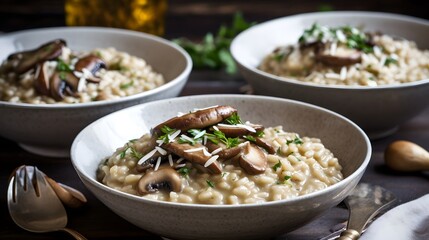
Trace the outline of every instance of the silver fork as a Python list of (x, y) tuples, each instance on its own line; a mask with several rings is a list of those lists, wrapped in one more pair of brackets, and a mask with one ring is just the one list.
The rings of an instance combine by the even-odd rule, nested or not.
[(37, 169), (36, 167), (24, 165), (16, 169), (10, 180), (7, 195), (9, 212), (14, 222), (19, 226), (27, 231), (41, 233), (61, 230), (70, 233), (76, 240), (86, 240), (86, 238), (79, 233), (66, 227), (67, 223), (67, 214), (63, 205), (51, 187), (47, 182), (45, 178), (45, 174)]

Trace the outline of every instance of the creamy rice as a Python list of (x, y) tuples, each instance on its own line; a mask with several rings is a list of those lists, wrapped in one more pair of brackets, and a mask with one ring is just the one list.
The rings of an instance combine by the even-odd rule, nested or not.
[[(325, 148), (320, 139), (305, 137), (300, 138), (297, 133), (285, 132), (281, 126), (265, 128), (263, 138), (277, 150), (275, 154), (267, 154), (268, 166), (263, 174), (251, 175), (247, 174), (240, 166), (230, 160), (221, 163), (223, 167), (222, 174), (204, 173), (190, 163), (179, 159), (179, 164), (177, 156), (173, 158), (177, 171), (182, 173), (180, 176), (182, 180), (182, 192), (175, 192), (161, 191), (144, 195), (144, 198), (171, 202), (209, 204), (240, 204), (259, 203), (292, 198), (323, 189), (342, 180), (341, 166), (338, 160), (329, 149)], [(126, 143), (123, 147), (117, 149), (113, 155), (101, 163), (98, 170), (98, 179), (104, 184), (117, 190), (135, 195), (140, 195), (137, 189), (137, 183), (144, 174), (137, 171), (136, 166), (143, 153), (146, 153), (151, 135), (147, 134), (138, 139)], [(189, 170), (188, 174), (184, 174), (184, 169)]]
[(143, 59), (117, 50), (113, 48), (96, 49), (89, 52), (84, 52), (74, 53), (68, 48), (64, 46), (60, 59), (68, 63), (73, 55), (79, 54), (83, 56), (91, 53), (101, 58), (107, 64), (107, 69), (102, 69), (96, 73), (96, 76), (101, 79), (100, 83), (87, 82), (82, 86), (77, 96), (66, 95), (63, 100), (56, 100), (50, 96), (40, 94), (34, 87), (34, 79), (35, 73), (34, 69), (20, 76), (18, 80), (5, 78), (0, 76), (0, 100), (5, 101), (19, 103), (44, 104), (65, 103), (82, 103), (94, 101), (107, 100), (115, 99), (136, 94), (156, 88), (165, 83), (162, 75), (154, 71), (150, 65)]
[[(325, 85), (369, 86), (371, 87), (390, 84), (398, 84), (411, 82), (429, 78), (429, 50), (419, 50), (414, 42), (408, 40), (395, 38), (391, 36), (383, 34), (376, 34), (362, 33), (364, 37), (370, 44), (364, 51), (358, 50), (361, 55), (361, 59), (358, 63), (333, 66), (317, 60), (317, 56), (316, 43), (331, 44), (328, 50), (332, 56), (339, 51), (341, 45), (346, 52), (351, 49), (347, 45), (348, 41), (341, 32), (332, 38), (318, 40), (312, 39), (306, 48), (301, 42), (295, 45), (284, 46), (280, 47), (265, 57), (258, 68), (266, 72), (279, 76), (300, 81)], [(326, 33), (335, 32), (335, 30), (323, 26), (313, 27), (318, 25), (312, 25), (316, 36), (321, 36)], [(355, 28), (350, 28), (357, 33), (360, 31)]]

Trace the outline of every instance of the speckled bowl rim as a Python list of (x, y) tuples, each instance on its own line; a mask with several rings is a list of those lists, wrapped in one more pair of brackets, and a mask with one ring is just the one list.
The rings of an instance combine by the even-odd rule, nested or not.
[(4, 101), (0, 101), (0, 107), (5, 106), (18, 108), (39, 109), (66, 109), (85, 108), (89, 108), (107, 105), (113, 105), (133, 101), (133, 100), (157, 94), (173, 87), (181, 83), (190, 73), (192, 69), (193, 63), (188, 53), (178, 45), (166, 39), (145, 33), (130, 30), (104, 27), (52, 27), (50, 28), (43, 28), (28, 30), (17, 31), (0, 35), (0, 39), (5, 38), (11, 38), (13, 39), (17, 36), (27, 34), (60, 31), (67, 31), (71, 32), (76, 31), (81, 31), (119, 34), (129, 36), (139, 37), (146, 40), (157, 42), (170, 47), (180, 53), (185, 59), (186, 65), (182, 72), (173, 79), (166, 83), (156, 88), (147, 91), (132, 95), (123, 97), (116, 99), (82, 103), (75, 103), (69, 104), (65, 103), (43, 104), (17, 103), (13, 103)]
[[(147, 204), (159, 206), (160, 205), (167, 205), (188, 209), (201, 209), (205, 208), (214, 209), (251, 208), (257, 208), (267, 206), (283, 205), (288, 203), (292, 204), (303, 200), (310, 199), (323, 194), (335, 188), (345, 188), (345, 185), (350, 184), (358, 175), (363, 174), (370, 161), (372, 153), (372, 147), (369, 139), (362, 129), (349, 119), (339, 114), (324, 108), (315, 105), (293, 100), (267, 96), (250, 95), (228, 94), (213, 94), (209, 95), (200, 95), (186, 96), (170, 99), (166, 99), (145, 103), (130, 107), (114, 112), (103, 117), (90, 124), (78, 134), (73, 142), (70, 153), (72, 164), (80, 178), (84, 178), (92, 186), (114, 195)], [(342, 119), (356, 129), (360, 133), (364, 140), (367, 147), (365, 158), (361, 165), (351, 174), (339, 182), (324, 189), (311, 193), (293, 198), (261, 203), (244, 204), (236, 205), (222, 205), (200, 204), (176, 203), (149, 199), (116, 190), (101, 183), (87, 174), (79, 170), (76, 163), (76, 159), (75, 150), (79, 141), (83, 136), (86, 130), (97, 124), (104, 119), (114, 114), (119, 114), (124, 111), (129, 111), (129, 109), (138, 108), (142, 107), (144, 105), (155, 105), (161, 103), (174, 101), (174, 99), (179, 99), (190, 98), (195, 101), (199, 99), (206, 99), (208, 96), (213, 98), (248, 99), (258, 99), (266, 101), (275, 101), (296, 104), (322, 111), (326, 113)]]
[(299, 14), (273, 19), (256, 25), (242, 32), (233, 39), (230, 49), (232, 55), (236, 63), (248, 70), (254, 74), (263, 76), (266, 78), (272, 79), (281, 82), (286, 82), (295, 85), (300, 85), (311, 88), (328, 89), (338, 89), (352, 91), (375, 91), (400, 88), (413, 88), (420, 85), (429, 84), (429, 79), (423, 79), (412, 82), (398, 84), (384, 85), (372, 87), (358, 86), (327, 85), (321, 85), (316, 83), (304, 82), (291, 78), (277, 76), (258, 69), (254, 66), (240, 62), (235, 51), (236, 46), (240, 43), (247, 33), (255, 29), (262, 28), (273, 23), (281, 21), (312, 17), (316, 19), (320, 17), (333, 16), (338, 18), (347, 17), (361, 18), (370, 17), (375, 17), (381, 20), (398, 20), (412, 24), (424, 25), (429, 29), (429, 20), (419, 18), (405, 15), (381, 12), (357, 11), (334, 11), (332, 12), (320, 12)]

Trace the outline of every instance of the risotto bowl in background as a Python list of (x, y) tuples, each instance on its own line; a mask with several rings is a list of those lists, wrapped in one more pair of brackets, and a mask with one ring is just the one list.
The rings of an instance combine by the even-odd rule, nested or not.
[[(371, 147), (368, 137), (356, 124), (336, 113), (313, 105), (286, 99), (262, 96), (236, 95), (201, 95), (161, 100), (143, 104), (118, 111), (99, 119), (82, 130), (74, 140), (71, 150), (72, 163), (85, 186), (101, 201), (114, 212), (126, 220), (148, 231), (170, 239), (268, 239), (294, 230), (308, 223), (342, 201), (354, 188), (362, 177), (371, 157)], [(134, 144), (136, 139), (150, 132), (152, 128), (181, 112), (185, 113), (193, 109), (202, 109), (215, 105), (229, 105), (237, 109), (241, 119), (267, 126), (283, 126), (284, 131), (297, 133), (302, 137), (319, 138), (325, 147), (333, 152), (342, 168), (343, 180), (323, 189), (303, 195), (281, 200), (234, 205), (168, 202), (134, 195), (106, 185), (98, 180), (97, 173), (100, 165), (118, 149), (131, 140)], [(209, 187), (203, 184), (204, 189)]]
[[(373, 139), (383, 137), (393, 133), (403, 123), (422, 112), (428, 105), (429, 80), (427, 76), (429, 72), (429, 45), (426, 39), (429, 33), (429, 21), (412, 17), (393, 14), (372, 12), (326, 12), (302, 14), (275, 19), (255, 26), (239, 34), (233, 41), (231, 47), (231, 52), (239, 67), (241, 73), (251, 86), (255, 93), (298, 100), (321, 106), (342, 114), (359, 125)], [(353, 58), (348, 59), (343, 67), (329, 57), (319, 58), (322, 62), (334, 65), (331, 72), (323, 74), (327, 79), (320, 78), (313, 71), (303, 67), (306, 73), (300, 80), (293, 72), (286, 76), (279, 74), (274, 74), (261, 70), (261, 65), (269, 54), (274, 58), (273, 62), (280, 61), (278, 53), (283, 53), (289, 51), (278, 47), (300, 43), (301, 49), (316, 46), (310, 42), (303, 44), (306, 40), (311, 39), (311, 35), (318, 30), (315, 24), (336, 28), (351, 26), (366, 32), (372, 32), (376, 38), (380, 33), (391, 36), (390, 42), (385, 48), (381, 47), (374, 49), (374, 55), (378, 54), (379, 58), (362, 53), (362, 62), (353, 66)], [(405, 39), (414, 42), (422, 54), (409, 54), (404, 57), (399, 53), (403, 52), (400, 44), (392, 41)], [(326, 35), (333, 33), (334, 38), (345, 39), (345, 35), (325, 28), (320, 31), (319, 39), (325, 39)], [(369, 58), (386, 68), (377, 67), (371, 70), (372, 65), (364, 62)], [(362, 76), (361, 83), (351, 83), (352, 76)], [(281, 73), (283, 66), (275, 66), (270, 63), (270, 67)], [(362, 44), (355, 37), (352, 42), (344, 42), (350, 45)], [(386, 78), (380, 82), (372, 81), (375, 75)], [(332, 44), (325, 50), (329, 52), (338, 48)], [(305, 65), (306, 61), (300, 61), (296, 66), (301, 67)], [(420, 70), (413, 66), (416, 62), (420, 62)], [(394, 77), (401, 78), (401, 83), (390, 78)], [(332, 79), (341, 79), (337, 85)], [(386, 52), (390, 52), (390, 56), (381, 56)], [(389, 73), (390, 68), (398, 71)], [(315, 53), (316, 59), (321, 55)], [(371, 47), (374, 42), (368, 41)], [(305, 30), (307, 35), (302, 37)]]
[[(125, 89), (130, 94), (108, 97), (102, 94), (94, 97), (98, 89), (97, 84), (87, 82), (87, 88), (94, 87), (93, 92), (75, 99), (72, 94), (57, 102), (53, 98), (58, 97), (58, 94), (50, 97), (45, 96), (26, 99), (22, 101), (17, 101), (18, 97), (12, 94), (18, 94), (20, 90), (15, 86), (10, 89), (1, 89), (3, 96), (10, 94), (9, 98), (0, 100), (0, 136), (17, 142), (21, 147), (35, 154), (57, 157), (69, 156), (71, 143), (78, 133), (91, 122), (111, 112), (141, 103), (178, 96), (186, 83), (192, 67), (192, 62), (188, 54), (178, 46), (164, 39), (147, 34), (128, 30), (92, 27), (61, 27), (21, 31), (5, 34), (0, 37), (0, 44), (2, 48), (0, 55), (0, 61), (6, 60), (10, 54), (21, 51), (34, 49), (46, 43), (57, 39), (67, 42), (67, 47), (74, 51), (89, 51), (101, 48), (115, 48), (102, 53), (110, 56), (117, 50), (144, 60), (133, 61), (140, 64), (135, 72), (125, 76), (126, 83), (117, 83), (112, 81), (115, 86), (109, 89), (108, 93), (116, 93)], [(151, 71), (159, 73), (162, 77), (157, 77), (157, 85), (150, 81), (146, 86), (137, 86), (137, 79), (144, 71), (148, 72), (147, 79), (155, 78)], [(128, 71), (125, 66), (114, 66), (119, 71)], [(1, 79), (1, 88), (9, 88), (5, 81)], [(149, 69), (140, 62), (145, 62), (152, 67)], [(60, 75), (66, 74), (59, 72), (60, 79), (65, 78)], [(63, 85), (54, 85), (61, 89)], [(60, 62), (55, 69), (60, 69)], [(60, 70), (64, 71), (64, 65)], [(81, 88), (80, 84), (75, 88)]]

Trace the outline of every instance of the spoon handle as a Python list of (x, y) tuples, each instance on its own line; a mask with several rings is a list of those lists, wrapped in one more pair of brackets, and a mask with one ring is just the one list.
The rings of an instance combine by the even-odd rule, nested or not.
[(68, 233), (73, 236), (76, 240), (86, 240), (88, 239), (76, 231), (68, 228), (62, 228), (64, 229), (60, 229)]

